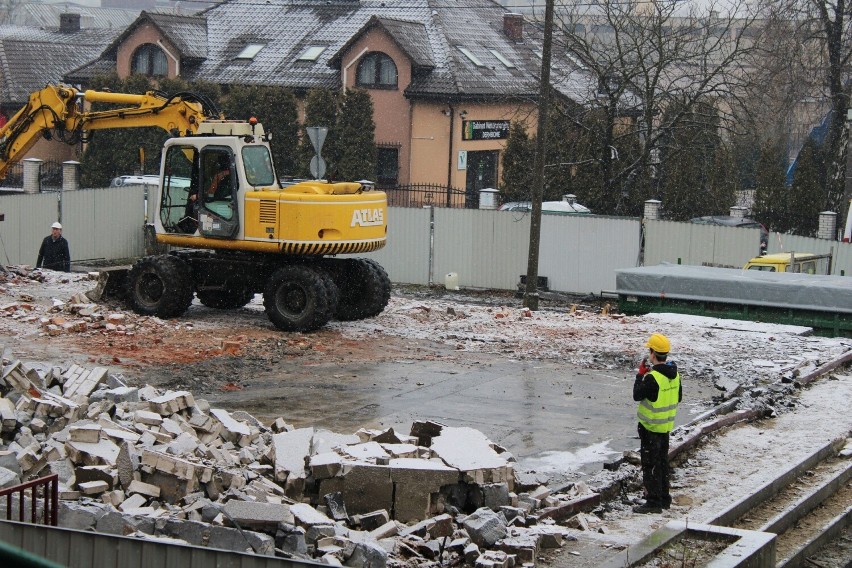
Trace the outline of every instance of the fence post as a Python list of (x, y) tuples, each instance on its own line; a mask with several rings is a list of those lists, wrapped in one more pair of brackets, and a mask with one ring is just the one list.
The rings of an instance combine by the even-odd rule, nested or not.
[(644, 202), (644, 212), (643, 217), (647, 220), (658, 220), (661, 205), (661, 201), (653, 199), (649, 199)]
[(428, 286), (431, 288), (434, 284), (434, 248), (435, 226), (435, 207), (429, 204), (428, 208), (430, 212), (429, 235), (428, 282)]
[(41, 189), (41, 167), (43, 163), (43, 160), (36, 158), (28, 158), (23, 160), (23, 187), (24, 193), (31, 194), (40, 193)]
[(836, 240), (836, 222), (837, 214), (832, 211), (824, 211), (819, 214), (819, 223), (818, 227), (817, 238), (829, 240)]
[(479, 191), (479, 209), (493, 210), (497, 208), (497, 196), (499, 191), (493, 188), (484, 188)]
[(71, 191), (78, 190), (80, 186), (79, 176), (80, 172), (80, 162), (76, 161), (65, 161), (62, 165), (62, 191)]

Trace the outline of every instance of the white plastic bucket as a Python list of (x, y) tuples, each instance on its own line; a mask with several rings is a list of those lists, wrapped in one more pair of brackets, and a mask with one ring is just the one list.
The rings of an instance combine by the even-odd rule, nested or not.
[(451, 272), (445, 275), (445, 288), (448, 290), (459, 290), (458, 279), (458, 274), (454, 272)]

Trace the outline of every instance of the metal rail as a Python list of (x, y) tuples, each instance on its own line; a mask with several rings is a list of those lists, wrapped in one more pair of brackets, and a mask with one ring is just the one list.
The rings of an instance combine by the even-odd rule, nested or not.
[[(13, 497), (18, 494), (18, 522), (25, 522), (25, 500), (27, 490), (31, 488), (30, 509), (30, 523), (58, 526), (58, 474), (53, 474), (38, 479), (0, 490), (0, 498), (6, 496), (6, 520), (12, 520)], [(43, 488), (42, 495), (44, 500), (43, 515), (43, 522), (39, 523), (37, 516), (38, 492), (39, 488)]]

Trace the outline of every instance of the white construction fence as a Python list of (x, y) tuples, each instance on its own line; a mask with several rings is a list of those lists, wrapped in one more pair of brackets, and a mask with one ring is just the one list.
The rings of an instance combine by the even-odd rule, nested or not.
[[(538, 274), (547, 279), (548, 290), (583, 295), (615, 290), (615, 269), (666, 262), (683, 264), (740, 267), (759, 253), (759, 230), (618, 217), (546, 215), (542, 217)], [(515, 290), (527, 270), (530, 233), (530, 214), (507, 211), (430, 208), (419, 209), (391, 207), (388, 212), (388, 236), (386, 248), (368, 255), (383, 265), (394, 283), (444, 285), (448, 274), (463, 288)], [(61, 220), (72, 253), (72, 266), (82, 267), (89, 261), (116, 261), (144, 255), (145, 189), (142, 185), (49, 193), (0, 195), (0, 261), (4, 264), (35, 264), (41, 240), (49, 234), (52, 221)], [(834, 252), (833, 274), (852, 275), (852, 244), (773, 233), (769, 235), (769, 252)]]

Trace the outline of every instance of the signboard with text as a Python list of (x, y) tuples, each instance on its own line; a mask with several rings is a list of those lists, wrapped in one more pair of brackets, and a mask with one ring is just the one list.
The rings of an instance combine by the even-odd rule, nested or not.
[(463, 126), (462, 135), (462, 140), (487, 140), (504, 139), (508, 138), (509, 133), (510, 121), (506, 120), (464, 120), (462, 126)]

